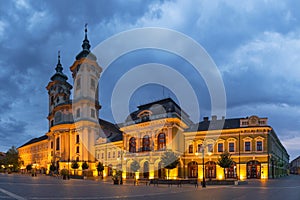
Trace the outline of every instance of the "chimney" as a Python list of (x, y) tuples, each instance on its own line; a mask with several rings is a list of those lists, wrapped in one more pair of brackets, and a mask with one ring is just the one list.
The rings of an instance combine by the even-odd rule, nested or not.
[(203, 117), (203, 119), (206, 123), (209, 119), (208, 117)]
[(216, 115), (212, 115), (212, 121), (216, 121), (217, 120), (217, 116)]

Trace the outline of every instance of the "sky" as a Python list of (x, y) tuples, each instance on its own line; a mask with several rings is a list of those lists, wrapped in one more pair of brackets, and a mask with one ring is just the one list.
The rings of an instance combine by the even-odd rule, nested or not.
[[(222, 78), (226, 94), (226, 118), (245, 117), (255, 115), (268, 118), (268, 122), (274, 129), (290, 155), (290, 161), (300, 155), (300, 28), (300, 1), (253, 0), (241, 3), (237, 0), (221, 0), (211, 1), (207, 0), (162, 1), (115, 0), (83, 1), (41, 1), (37, 0), (31, 1), (24, 0), (8, 1), (0, 0), (0, 109), (0, 151), (7, 151), (12, 145), (19, 146), (31, 139), (45, 134), (48, 130), (48, 95), (45, 88), (54, 72), (57, 61), (57, 51), (61, 50), (61, 61), (65, 72), (72, 84), (71, 74), (69, 68), (75, 60), (75, 56), (81, 51), (81, 46), (84, 35), (84, 24), (88, 22), (88, 37), (93, 48), (105, 40), (116, 34), (136, 28), (155, 27), (175, 30), (191, 38), (202, 46), (214, 62)], [(101, 118), (114, 122), (110, 104), (113, 89), (119, 79), (135, 66), (153, 62), (171, 66), (188, 80), (192, 86), (200, 103), (200, 118), (211, 115), (210, 109), (211, 105), (208, 89), (203, 78), (196, 76), (189, 63), (182, 58), (169, 52), (153, 49), (138, 50), (121, 56), (103, 73), (99, 83), (100, 87)], [(177, 98), (176, 94), (166, 87), (156, 84), (142, 85), (132, 94), (128, 108), (131, 112), (139, 105), (167, 97)], [(193, 108), (186, 107), (185, 110), (193, 117)], [(98, 62), (101, 66), (101, 59), (98, 55)], [(149, 74), (144, 74), (141, 78), (146, 78)], [(191, 119), (196, 123), (198, 118)]]

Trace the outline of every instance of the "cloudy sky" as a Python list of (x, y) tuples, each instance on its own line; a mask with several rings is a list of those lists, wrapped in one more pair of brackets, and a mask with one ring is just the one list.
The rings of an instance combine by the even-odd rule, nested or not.
[[(10, 1), (0, 0), (0, 96), (0, 151), (5, 151), (13, 145), (18, 146), (32, 138), (45, 134), (48, 130), (48, 125), (46, 117), (48, 113), (48, 99), (45, 87), (48, 83), (54, 71), (57, 61), (57, 50), (61, 51), (62, 63), (64, 70), (72, 83), (69, 68), (80, 51), (84, 33), (84, 24), (88, 23), (88, 36), (93, 48), (106, 39), (118, 33), (135, 28), (156, 27), (172, 29), (188, 36), (200, 44), (214, 60), (223, 80), (227, 98), (226, 118), (255, 116), (268, 117), (269, 123), (275, 130), (292, 159), (300, 154), (300, 49), (300, 2), (290, 0), (282, 1), (262, 0), (242, 2), (233, 1), (140, 1), (134, 0), (130, 1), (59, 1), (28, 1), (24, 0)], [(134, 66), (154, 62), (172, 66), (190, 81), (200, 102), (201, 117), (212, 114), (208, 111), (210, 107), (208, 91), (203, 80), (195, 78), (186, 61), (179, 57), (166, 52), (154, 50), (146, 50), (130, 53), (122, 56), (112, 64), (111, 68), (104, 73), (100, 81), (100, 100), (102, 107), (100, 117), (113, 122), (110, 106), (110, 98), (114, 86), (120, 77)], [(169, 96), (176, 98), (176, 94), (161, 86), (153, 84), (141, 86), (132, 96), (128, 109), (133, 110), (138, 105)], [(101, 66), (101, 57), (98, 61)], [(186, 108), (188, 112), (193, 109)]]

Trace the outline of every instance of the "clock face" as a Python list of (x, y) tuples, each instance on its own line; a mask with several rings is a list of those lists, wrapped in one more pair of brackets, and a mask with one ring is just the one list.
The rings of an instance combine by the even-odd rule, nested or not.
[(257, 117), (252, 117), (249, 119), (250, 123), (249, 124), (253, 125), (257, 125), (258, 121)]

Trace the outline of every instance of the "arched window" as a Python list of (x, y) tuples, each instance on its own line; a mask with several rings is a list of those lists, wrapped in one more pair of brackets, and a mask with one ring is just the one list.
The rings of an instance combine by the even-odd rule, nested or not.
[(210, 179), (212, 178), (216, 178), (216, 163), (212, 161), (210, 161), (206, 163), (205, 166), (205, 177)]
[(136, 140), (133, 136), (131, 139), (130, 137), (129, 144), (129, 152), (134, 153), (136, 152)]
[(150, 137), (147, 135), (146, 134), (143, 138), (142, 142), (143, 148), (142, 146), (142, 151), (150, 151)]
[(158, 150), (164, 150), (166, 145), (166, 137), (164, 133), (160, 133), (158, 136)]
[(198, 176), (198, 163), (194, 161), (189, 163), (188, 164), (188, 177), (191, 178), (197, 178)]

